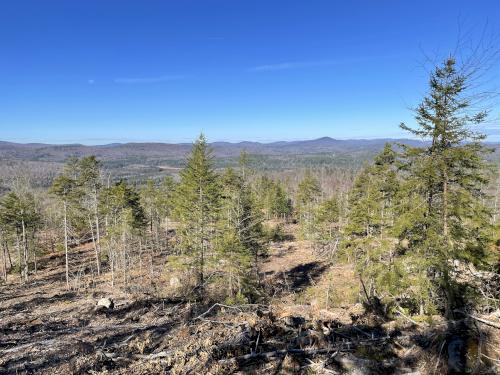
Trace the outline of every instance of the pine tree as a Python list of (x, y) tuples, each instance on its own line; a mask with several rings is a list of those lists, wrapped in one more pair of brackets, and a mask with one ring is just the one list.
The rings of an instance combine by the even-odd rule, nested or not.
[(195, 268), (197, 282), (196, 289), (199, 297), (204, 297), (205, 279), (205, 273), (207, 264), (213, 254), (215, 234), (215, 229), (220, 207), (220, 187), (217, 181), (217, 175), (214, 170), (211, 153), (204, 136), (200, 136), (194, 144), (186, 166), (180, 173), (180, 182), (176, 189), (174, 215), (179, 223), (177, 230), (179, 241), (179, 247), (189, 260), (188, 266)]
[(315, 221), (317, 226), (316, 229), (319, 233), (319, 240), (324, 241), (328, 241), (332, 240), (334, 235), (334, 231), (339, 229), (340, 211), (340, 205), (338, 200), (336, 196), (332, 196), (319, 204), (316, 210), (316, 219)]
[(158, 207), (158, 211), (159, 215), (163, 218), (165, 225), (164, 224), (165, 232), (165, 236), (168, 246), (168, 239), (170, 226), (169, 221), (173, 211), (174, 199), (174, 195), (176, 188), (176, 183), (171, 176), (166, 176), (159, 187)]
[(149, 229), (149, 233), (157, 248), (160, 246), (159, 241), (159, 229), (161, 221), (160, 210), (160, 191), (158, 186), (156, 186), (155, 181), (150, 179), (145, 182), (147, 183), (140, 189), (141, 206), (144, 208), (146, 219), (148, 223)]
[(138, 192), (131, 186), (122, 180), (103, 191), (103, 198), (107, 204), (103, 208), (103, 212), (108, 215), (110, 221), (106, 241), (108, 249), (108, 255), (111, 261), (112, 283), (114, 287), (115, 275), (115, 269), (121, 268), (124, 284), (128, 284), (128, 272), (130, 260), (133, 254), (130, 251), (134, 238), (141, 237), (146, 223), (146, 218), (142, 207), (140, 203), (140, 197)]
[(408, 184), (418, 197), (410, 207), (411, 214), (402, 215), (398, 236), (409, 244), (407, 253), (419, 262), (406, 264), (420, 280), (432, 279), (432, 284), (421, 282), (425, 289), (418, 290), (417, 298), (426, 303), (443, 306), (448, 317), (454, 309), (463, 306), (464, 284), (457, 283), (454, 262), (466, 262), (482, 267), (488, 259), (487, 253), (489, 212), (483, 204), (484, 193), (481, 188), (487, 183), (486, 165), (484, 159), (486, 150), (482, 145), (483, 135), (473, 130), (473, 126), (482, 123), (487, 117), (486, 111), (475, 111), (469, 92), (472, 76), (459, 69), (454, 58), (448, 58), (442, 65), (437, 67), (431, 75), (429, 83), (429, 92), (415, 111), (416, 129), (401, 123), (403, 129), (429, 142), (427, 147), (406, 147), (405, 153)]
[[(16, 238), (19, 271), (22, 279), (28, 282), (29, 268), (29, 243), (30, 233), (34, 233), (41, 223), (41, 216), (37, 210), (33, 193), (27, 192), (21, 195), (14, 192), (10, 192), (0, 199), (0, 225), (7, 230), (13, 231)], [(33, 248), (33, 254), (36, 258), (35, 250)]]
[(284, 219), (289, 217), (292, 213), (293, 209), (291, 200), (288, 196), (281, 182), (275, 181), (264, 175), (257, 182), (254, 187), (254, 194), (256, 198), (256, 202), (263, 211), (265, 213), (266, 219), (276, 218), (280, 218)]
[(246, 150), (241, 150), (238, 162), (241, 173), (243, 180), (247, 180), (248, 178), (249, 164), (249, 156)]
[(274, 218), (278, 218), (287, 219), (292, 213), (293, 209), (291, 200), (288, 196), (283, 185), (277, 181), (272, 183), (269, 194), (270, 194), (270, 210), (271, 214)]
[(394, 286), (399, 285), (395, 279), (399, 274), (399, 270), (394, 262), (395, 242), (392, 231), (394, 226), (395, 210), (395, 198), (399, 191), (399, 180), (397, 174), (397, 165), (396, 154), (390, 145), (386, 145), (381, 153), (375, 157), (374, 165), (365, 167), (356, 180), (350, 196), (350, 203), (349, 222), (346, 228), (347, 239), (344, 244), (349, 256), (355, 261), (361, 280), (367, 281), (369, 296), (371, 297), (376, 295), (380, 298), (394, 291)]
[(305, 239), (311, 240), (315, 238), (315, 235), (318, 234), (316, 229), (316, 211), (321, 195), (321, 189), (318, 180), (312, 176), (310, 170), (307, 170), (304, 177), (298, 186), (297, 197), (297, 204), (296, 204), (299, 214), (301, 228), (301, 232)]
[(262, 216), (253, 201), (251, 193), (242, 174), (238, 174), (228, 168), (222, 178), (222, 200), (219, 227), (219, 239), (217, 248), (220, 258), (220, 262), (224, 264), (223, 270), (226, 274), (229, 287), (229, 296), (232, 301), (238, 300), (240, 301), (254, 293), (255, 285), (258, 281), (258, 258), (263, 248), (263, 239)]
[(95, 156), (88, 156), (77, 161), (75, 166), (77, 169), (77, 179), (76, 183), (81, 191), (81, 204), (85, 211), (87, 218), (94, 248), (96, 260), (96, 266), (98, 275), (100, 274), (101, 230), (101, 225), (99, 208), (100, 194), (102, 189), (101, 174), (102, 164)]

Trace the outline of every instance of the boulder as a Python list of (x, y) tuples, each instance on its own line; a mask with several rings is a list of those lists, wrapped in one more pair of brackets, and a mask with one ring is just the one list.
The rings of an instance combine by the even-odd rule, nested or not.
[(112, 310), (114, 307), (114, 303), (112, 299), (111, 298), (103, 297), (105, 298), (101, 298), (97, 303), (97, 308), (105, 308), (108, 310)]

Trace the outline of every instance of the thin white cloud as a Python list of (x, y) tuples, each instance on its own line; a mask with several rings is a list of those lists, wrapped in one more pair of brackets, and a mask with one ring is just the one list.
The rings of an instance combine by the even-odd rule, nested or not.
[(158, 83), (174, 81), (181, 80), (186, 77), (182, 75), (164, 75), (166, 76), (150, 77), (145, 77), (123, 78), (118, 78), (114, 79), (114, 82), (120, 84), (141, 84)]
[(272, 71), (294, 69), (311, 67), (326, 66), (332, 65), (338, 62), (331, 60), (319, 60), (317, 61), (304, 61), (286, 62), (274, 64), (262, 65), (253, 67), (248, 70), (250, 71), (257, 72), (268, 71)]
[(273, 71), (286, 70), (316, 67), (330, 66), (335, 65), (353, 63), (357, 63), (372, 60), (379, 57), (359, 57), (361, 58), (338, 59), (313, 60), (309, 61), (292, 61), (273, 64), (262, 65), (249, 68), (248, 71), (253, 72), (260, 72)]

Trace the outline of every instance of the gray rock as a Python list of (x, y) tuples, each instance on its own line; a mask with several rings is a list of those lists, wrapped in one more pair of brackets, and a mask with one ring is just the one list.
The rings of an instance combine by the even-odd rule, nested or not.
[(110, 298), (104, 297), (106, 298), (101, 298), (97, 303), (97, 307), (100, 308), (102, 307), (108, 309), (108, 310), (112, 310), (114, 307), (114, 303), (112, 299)]

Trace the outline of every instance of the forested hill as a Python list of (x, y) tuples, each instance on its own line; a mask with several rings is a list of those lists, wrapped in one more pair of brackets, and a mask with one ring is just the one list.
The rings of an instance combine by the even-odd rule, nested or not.
[[(94, 146), (87, 146), (79, 144), (72, 144), (58, 145), (34, 143), (24, 144), (0, 141), (0, 157), (10, 159), (17, 159), (35, 161), (49, 161), (58, 162), (66, 160), (69, 156), (81, 156), (94, 155), (105, 160), (112, 160), (133, 157), (160, 157), (171, 158), (184, 157), (191, 149), (191, 143), (117, 143)], [(216, 157), (231, 157), (238, 156), (241, 151), (246, 150), (249, 154), (266, 155), (279, 155), (333, 153), (365, 154), (380, 151), (386, 142), (397, 142), (418, 144), (418, 141), (403, 139), (363, 139), (341, 140), (326, 137), (313, 140), (291, 141), (284, 141), (268, 143), (251, 142), (246, 141), (237, 143), (223, 142), (214, 142), (210, 144)]]
[[(0, 188), (2, 180), (7, 180), (21, 171), (33, 181), (42, 186), (49, 186), (52, 180), (61, 170), (65, 161), (70, 157), (82, 157), (94, 155), (100, 160), (113, 179), (125, 179), (143, 181), (149, 178), (160, 178), (166, 175), (175, 175), (185, 164), (186, 158), (192, 147), (191, 143), (132, 143), (89, 146), (78, 144), (56, 145), (35, 143), (23, 144), (0, 141)], [(245, 142), (234, 143), (226, 142), (214, 142), (210, 144), (215, 160), (215, 168), (221, 168), (232, 166), (237, 166), (240, 153), (244, 150), (249, 154), (249, 165), (253, 170), (278, 172), (287, 171), (294, 171), (304, 168), (331, 168), (352, 171), (360, 168), (382, 150), (386, 142), (415, 145), (424, 145), (420, 141), (405, 139), (365, 139), (339, 140), (327, 137), (312, 140), (271, 142), (273, 143)], [(491, 158), (500, 161), (499, 146)], [(500, 144), (491, 144), (492, 148)]]
[[(184, 157), (191, 151), (192, 143), (116, 143), (101, 145), (88, 146), (80, 144), (53, 144), (31, 143), (26, 144), (0, 141), (0, 158), (36, 161), (50, 161), (57, 162), (64, 161), (71, 156), (83, 156), (94, 155), (105, 160), (112, 160), (133, 157), (154, 157), (173, 158)], [(381, 139), (353, 139), (341, 140), (328, 137), (324, 137), (313, 140), (285, 141), (266, 143), (245, 141), (236, 143), (226, 142), (216, 142), (210, 143), (216, 157), (236, 157), (244, 150), (251, 154), (260, 155), (301, 155), (328, 153), (358, 155), (364, 155), (379, 152), (387, 142), (396, 143), (402, 143), (415, 146), (424, 144), (418, 140), (385, 138)], [(493, 147), (499, 147), (500, 143), (487, 143)]]

